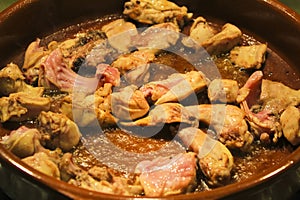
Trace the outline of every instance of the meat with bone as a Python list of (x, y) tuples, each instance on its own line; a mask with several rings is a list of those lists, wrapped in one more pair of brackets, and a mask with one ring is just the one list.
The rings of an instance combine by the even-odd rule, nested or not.
[(105, 64), (98, 64), (97, 69), (95, 76), (92, 78), (88, 78), (78, 75), (66, 66), (66, 65), (63, 61), (62, 53), (58, 48), (52, 52), (41, 66), (39, 78), (39, 85), (51, 88), (53, 85), (61, 90), (61, 91), (72, 92), (75, 86), (75, 90), (81, 90), (87, 92), (94, 92), (96, 88), (100, 85), (100, 87), (104, 83), (110, 82), (114, 85), (118, 85), (120, 81), (120, 75), (117, 69)]
[(22, 73), (18, 66), (15, 64), (11, 63), (7, 65), (7, 66), (0, 70), (0, 96), (7, 96), (12, 93), (22, 92), (27, 93), (33, 96), (40, 96), (44, 93), (44, 88), (40, 87), (34, 87), (25, 83), (25, 78)]
[(50, 112), (41, 112), (37, 119), (38, 127), (41, 133), (41, 143), (45, 146), (51, 149), (60, 148), (64, 151), (69, 151), (78, 144), (81, 137), (81, 134), (76, 124), (64, 115), (62, 114)]
[(12, 131), (11, 132), (8, 136), (4, 136), (0, 142), (0, 143), (4, 145), (4, 147), (10, 151), (15, 155), (21, 158), (24, 158), (30, 156), (39, 151), (40, 151), (41, 146), (40, 141), (41, 136), (39, 131), (35, 128), (31, 129), (24, 126), (22, 126), (16, 130)]
[(242, 46), (234, 47), (230, 52), (230, 60), (236, 65), (242, 68), (247, 69), (260, 69), (265, 60), (265, 57), (267, 49), (267, 45), (265, 44), (259, 44), (257, 45), (246, 46)]
[(295, 146), (300, 144), (300, 112), (299, 108), (292, 106), (288, 106), (282, 114), (280, 118), (280, 122), (282, 126), (282, 129), (284, 137), (292, 144), (295, 145)]
[(150, 197), (154, 197), (165, 196), (184, 193), (191, 191), (194, 187), (196, 183), (196, 175), (197, 163), (196, 154), (192, 152), (187, 153), (183, 153), (176, 155), (172, 157), (159, 157), (151, 161), (143, 161), (139, 163), (136, 167), (136, 173), (140, 173), (140, 180), (142, 187), (143, 185), (145, 195)]
[(160, 104), (168, 102), (176, 102), (182, 100), (186, 98), (192, 94), (195, 94), (203, 89), (207, 86), (208, 81), (203, 73), (199, 71), (191, 71), (184, 74), (177, 73), (170, 75), (167, 79), (160, 81), (151, 82), (146, 84), (140, 88), (146, 98), (149, 99), (156, 104)]
[(145, 118), (142, 118), (132, 122), (122, 122), (122, 125), (129, 126), (153, 126), (161, 124), (180, 123), (184, 123), (189, 124), (193, 126), (198, 126), (198, 123), (191, 114), (185, 107), (180, 104), (176, 103), (163, 103), (165, 104), (160, 104), (155, 106), (149, 113)]
[(121, 52), (128, 52), (133, 45), (132, 38), (138, 34), (136, 27), (133, 23), (129, 22), (127, 22), (123, 19), (117, 19), (103, 26), (101, 30), (105, 32), (105, 33), (108, 38), (110, 45)]
[(191, 128), (186, 128), (179, 131), (178, 135), (185, 145), (198, 155), (199, 163), (201, 169), (203, 173), (208, 179), (209, 184), (215, 186), (219, 186), (228, 183), (231, 178), (231, 173), (234, 164), (233, 157), (230, 151), (223, 144), (218, 141), (213, 139), (205, 133), (199, 129), (190, 127)]
[(213, 104), (201, 104), (194, 106), (187, 106), (186, 108), (192, 115), (201, 122), (209, 126), (216, 134), (215, 138), (219, 140), (222, 143), (229, 148), (234, 149), (249, 150), (250, 146), (254, 139), (252, 135), (248, 130), (248, 126), (245, 119), (245, 112), (238, 107), (233, 105)]
[(230, 51), (233, 47), (240, 43), (242, 35), (242, 33), (239, 28), (229, 23), (227, 23), (222, 27), (222, 31), (216, 34), (212, 37), (202, 42), (202, 46), (205, 48), (208, 53), (212, 55), (216, 55)]
[(119, 92), (116, 92), (112, 93), (111, 98), (111, 102), (112, 114), (116, 117), (121, 120), (135, 120), (142, 117), (147, 114), (150, 108), (150, 107), (143, 94), (136, 86), (132, 85), (121, 89)]
[(5, 122), (9, 120), (12, 121), (21, 121), (33, 119), (38, 116), (41, 111), (46, 111), (50, 110), (50, 104), (51, 102), (49, 98), (36, 96), (31, 95), (30, 93), (19, 92), (17, 93), (13, 93), (8, 96), (10, 97), (4, 97), (0, 98), (0, 105), (1, 109), (0, 116), (0, 120), (1, 122)]
[(236, 102), (237, 95), (238, 97), (239, 87), (237, 81), (229, 79), (216, 79), (212, 81), (211, 82), (208, 87), (208, 96), (211, 102), (234, 103)]
[(174, 3), (167, 0), (155, 0), (157, 1), (149, 0), (131, 0), (125, 3), (124, 8), (123, 14), (124, 14), (137, 21), (142, 23), (151, 24), (158, 24), (166, 22), (172, 22), (180, 26), (184, 26), (185, 22), (191, 19), (193, 14), (187, 12), (187, 8), (183, 6), (180, 7)]
[(182, 42), (185, 46), (190, 47), (195, 47), (195, 45), (199, 45), (202, 46), (202, 43), (207, 40), (214, 36), (216, 31), (211, 27), (203, 17), (199, 17), (195, 19), (190, 29), (190, 32), (189, 37), (187, 37), (183, 38)]

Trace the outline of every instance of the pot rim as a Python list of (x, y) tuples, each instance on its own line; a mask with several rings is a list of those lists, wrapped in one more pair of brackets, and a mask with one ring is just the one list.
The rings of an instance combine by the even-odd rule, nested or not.
[[(0, 144), (0, 167), (8, 167), (23, 177), (33, 180), (36, 184), (43, 184), (40, 186), (48, 187), (57, 192), (73, 199), (108, 199), (106, 200), (125, 199), (129, 200), (138, 199), (154, 199), (158, 200), (169, 199), (171, 197), (161, 197), (157, 198), (145, 197), (139, 197), (112, 195), (84, 189), (53, 178), (42, 173), (32, 168), (25, 163), (21, 162), (19, 158), (11, 153)], [(262, 172), (245, 180), (208, 191), (196, 193), (172, 196), (171, 199), (196, 199), (200, 198), (207, 199), (211, 199), (222, 198), (245, 191), (249, 191), (255, 186), (263, 184), (267, 184), (277, 177), (285, 174), (290, 169), (295, 169), (300, 167), (300, 147), (299, 147), (277, 165), (273, 166)], [(264, 4), (276, 12), (287, 17), (292, 22), (298, 26), (300, 26), (300, 14), (285, 5), (277, 0), (257, 0), (257, 2)], [(20, 9), (25, 9), (30, 4), (40, 0), (19, 0), (11, 5), (0, 13), (0, 23), (2, 23)]]

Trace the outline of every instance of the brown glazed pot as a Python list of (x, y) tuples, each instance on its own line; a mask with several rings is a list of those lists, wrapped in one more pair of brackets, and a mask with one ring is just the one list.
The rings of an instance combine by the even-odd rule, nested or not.
[[(280, 80), (295, 88), (300, 89), (300, 16), (290, 9), (275, 0), (179, 0), (175, 0), (180, 5), (186, 5), (191, 12), (214, 20), (233, 23), (239, 27), (245, 32), (255, 36), (259, 41), (267, 42), (269, 47), (283, 58), (292, 68), (293, 73), (287, 73), (287, 69), (281, 69), (279, 62), (274, 65), (274, 74), (272, 78)], [(0, 14), (0, 64), (1, 68), (12, 61), (15, 56), (23, 52), (29, 43), (38, 37), (42, 38), (61, 29), (75, 24), (107, 15), (122, 12), (124, 1), (114, 0), (109, 1), (101, 0), (20, 0)], [(143, 199), (141, 198), (116, 196), (104, 194), (79, 188), (54, 179), (30, 168), (0, 145), (0, 187), (13, 199), (106, 199)], [(244, 181), (201, 193), (162, 198), (157, 199), (178, 199), (182, 200), (205, 199), (288, 199), (300, 190), (300, 146), (295, 151), (285, 158), (278, 164)]]

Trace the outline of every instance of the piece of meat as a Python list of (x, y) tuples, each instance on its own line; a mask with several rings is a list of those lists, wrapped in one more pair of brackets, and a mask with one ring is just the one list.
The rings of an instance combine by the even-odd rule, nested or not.
[(267, 49), (267, 45), (265, 44), (257, 44), (259, 45), (243, 46), (234, 47), (230, 52), (229, 59), (230, 57), (231, 62), (240, 67), (246, 69), (260, 69), (265, 61), (265, 57)]
[(199, 160), (199, 164), (202, 171), (207, 178), (210, 185), (217, 186), (223, 185), (229, 182), (231, 178), (231, 172), (233, 168), (234, 163), (232, 154), (223, 144), (218, 141), (213, 139), (205, 133), (199, 129), (190, 127), (191, 128), (186, 128), (179, 131), (178, 135), (185, 145), (196, 153), (197, 153)]
[(123, 122), (120, 124), (127, 126), (153, 126), (161, 124), (180, 123), (184, 123), (189, 124), (193, 126), (198, 126), (198, 122), (196, 121), (188, 110), (180, 104), (176, 103), (163, 103), (165, 104), (160, 104), (155, 106), (152, 110), (150, 110), (149, 114), (145, 117), (132, 122)]
[(142, 92), (136, 87), (136, 86), (132, 85), (121, 89), (119, 92), (116, 92), (112, 93), (111, 98), (111, 102), (112, 114), (116, 117), (121, 120), (135, 120), (142, 117), (147, 114), (150, 108), (150, 107)]
[(133, 23), (129, 22), (127, 22), (123, 19), (117, 19), (103, 26), (101, 30), (107, 35), (110, 45), (116, 49), (122, 52), (128, 52), (132, 46), (133, 45), (132, 40), (131, 38), (137, 35), (138, 33), (136, 27)]
[(285, 109), (289, 106), (296, 106), (300, 104), (300, 90), (296, 90), (289, 87), (279, 82), (264, 79), (262, 80), (261, 91), (259, 101), (263, 103), (264, 110), (268, 110), (274, 114), (280, 114)]
[(50, 54), (46, 60), (41, 66), (39, 78), (39, 85), (50, 88), (54, 85), (54, 86), (58, 88), (62, 91), (71, 92), (74, 90), (79, 90), (87, 92), (85, 93), (90, 93), (94, 92), (97, 88), (105, 83), (109, 82), (114, 85), (118, 85), (120, 81), (120, 75), (117, 69), (105, 64), (100, 64), (95, 68), (97, 68), (95, 76), (92, 78), (88, 78), (78, 75), (73, 71), (67, 67), (63, 60), (62, 54), (60, 50), (56, 49)]
[(60, 163), (58, 164), (61, 174), (62, 180), (66, 181), (71, 184), (79, 187), (108, 194), (120, 195), (125, 196), (129, 196), (140, 195), (143, 190), (139, 182), (130, 183), (127, 178), (120, 177), (116, 177), (111, 174), (108, 168), (104, 167), (93, 167), (87, 171), (83, 170), (74, 163), (72, 159), (72, 154), (68, 153), (63, 155)]
[(137, 48), (141, 50), (146, 49), (156, 50), (156, 51), (169, 49), (168, 48), (175, 45), (180, 37), (180, 30), (176, 24), (169, 22), (165, 22), (167, 23), (163, 23), (151, 26), (141, 33), (136, 39), (136, 44)]
[(174, 3), (167, 0), (155, 0), (157, 1), (149, 0), (131, 0), (125, 3), (124, 8), (123, 14), (127, 15), (131, 18), (139, 22), (149, 24), (158, 24), (166, 22), (172, 22), (179, 25), (179, 26), (183, 26), (185, 23), (191, 19), (193, 14), (187, 12), (187, 8), (184, 6), (180, 7)]
[(234, 149), (239, 149), (247, 151), (250, 147), (250, 146), (254, 139), (252, 135), (248, 130), (248, 126), (245, 119), (245, 112), (238, 107), (233, 105), (217, 104), (201, 104), (194, 106), (187, 106), (186, 109), (197, 119), (201, 122), (209, 126), (209, 129), (215, 131), (216, 135), (214, 137), (224, 144), (229, 148)]
[(188, 47), (195, 47), (195, 45), (199, 45), (202, 46), (202, 43), (207, 40), (214, 36), (216, 32), (207, 22), (203, 17), (197, 17), (194, 21), (190, 29), (190, 32), (189, 37), (184, 37), (182, 41), (183, 44)]
[(41, 143), (47, 147), (51, 149), (60, 148), (64, 151), (69, 151), (79, 143), (81, 136), (81, 134), (77, 125), (63, 114), (55, 113), (54, 113), (50, 111), (48, 112), (41, 112), (37, 119), (38, 129), (40, 130), (41, 134)]
[(52, 160), (47, 153), (43, 152), (38, 152), (33, 155), (22, 159), (23, 163), (24, 162), (33, 168), (45, 174), (53, 177), (60, 180), (60, 172), (56, 163), (52, 161)]
[(2, 137), (2, 141), (0, 141), (0, 143), (4, 145), (4, 147), (10, 151), (15, 155), (21, 158), (24, 158), (32, 155), (37, 152), (41, 150), (40, 137), (41, 139), (40, 132), (36, 129), (31, 129), (24, 126), (22, 126), (16, 130), (11, 131), (11, 133), (7, 136)]
[(140, 50), (136, 51), (132, 52), (134, 53), (126, 54), (122, 55), (115, 60), (111, 65), (113, 67), (118, 69), (121, 75), (124, 75), (130, 71), (135, 69), (141, 66), (143, 66), (147, 64), (152, 62), (155, 58), (155, 53), (154, 55), (153, 51), (147, 50)]
[(15, 64), (11, 63), (7, 65), (7, 66), (0, 70), (0, 96), (9, 96), (9, 94), (13, 93), (22, 92), (27, 93), (33, 96), (40, 96), (44, 93), (44, 88), (40, 87), (32, 87), (32, 86), (25, 83), (25, 78), (22, 73), (18, 66)]
[(300, 112), (299, 108), (292, 106), (288, 106), (282, 114), (280, 118), (280, 124), (281, 122), (284, 137), (292, 144), (296, 146), (300, 144)]
[(236, 102), (237, 95), (238, 97), (239, 87), (237, 81), (229, 79), (216, 79), (212, 81), (211, 82), (208, 87), (208, 96), (211, 102), (234, 103)]
[(212, 37), (202, 42), (202, 45), (210, 55), (216, 55), (230, 51), (232, 48), (241, 42), (242, 32), (235, 26), (229, 23), (227, 23), (222, 27), (222, 31), (216, 34)]
[(4, 97), (0, 98), (0, 105), (1, 109), (0, 116), (0, 120), (1, 122), (5, 122), (9, 120), (12, 121), (17, 121), (19, 122), (27, 120), (33, 119), (38, 116), (41, 111), (46, 111), (50, 110), (50, 104), (51, 102), (49, 98), (36, 96), (33, 96), (29, 93), (20, 92), (16, 93), (13, 93), (8, 96), (10, 97)]
[(249, 78), (245, 84), (240, 90), (237, 100), (240, 104), (241, 109), (245, 112), (247, 120), (252, 130), (256, 136), (260, 138), (264, 143), (268, 143), (272, 140), (275, 144), (282, 135), (280, 124), (276, 116), (272, 115), (271, 110), (263, 109), (261, 105), (258, 105), (259, 101), (258, 102), (261, 92), (263, 73), (260, 71), (255, 71)]
[(139, 89), (143, 92), (145, 97), (149, 99), (156, 104), (160, 104), (168, 102), (177, 102), (182, 100), (186, 98), (192, 94), (195, 94), (200, 91), (206, 87), (208, 83), (207, 79), (203, 73), (199, 71), (191, 71), (184, 74), (177, 73), (170, 75), (166, 80), (151, 82), (146, 84)]
[(144, 189), (145, 195), (151, 197), (156, 197), (172, 195), (176, 194), (185, 193), (191, 191), (196, 184), (196, 170), (197, 166), (196, 163), (197, 161), (195, 153), (191, 152), (187, 153), (183, 153), (176, 155), (172, 157), (159, 157), (151, 161), (143, 161), (137, 165), (136, 169), (136, 173), (140, 173), (140, 181)]

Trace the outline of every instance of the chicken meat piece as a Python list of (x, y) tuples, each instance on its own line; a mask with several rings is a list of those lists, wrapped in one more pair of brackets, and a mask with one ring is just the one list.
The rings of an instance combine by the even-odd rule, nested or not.
[(22, 69), (24, 72), (25, 77), (26, 75), (26, 80), (31, 84), (36, 83), (38, 79), (40, 66), (42, 62), (46, 59), (50, 52), (51, 51), (46, 50), (42, 47), (40, 45), (41, 40), (39, 39), (37, 39), (31, 43), (27, 48), (25, 53), (23, 67), (22, 65)]
[(188, 12), (187, 8), (184, 6), (180, 7), (174, 3), (167, 0), (155, 0), (157, 1), (149, 0), (131, 0), (125, 3), (124, 8), (123, 14), (124, 14), (137, 21), (142, 23), (151, 24), (158, 24), (166, 22), (172, 22), (182, 27), (184, 24), (192, 18), (193, 14)]
[(281, 122), (284, 137), (293, 145), (296, 146), (300, 144), (300, 109), (294, 106), (288, 106), (282, 114), (280, 118), (280, 124)]
[(130, 71), (131, 71), (139, 67), (147, 64), (152, 62), (155, 58), (155, 53), (154, 55), (153, 51), (147, 50), (137, 50), (139, 51), (134, 51), (133, 53), (121, 55), (118, 59), (111, 64), (111, 66), (118, 69), (121, 75), (124, 75)]
[(42, 111), (49, 111), (51, 102), (49, 98), (43, 97), (33, 96), (30, 94), (22, 92), (17, 92), (19, 93), (13, 93), (8, 96), (10, 97), (4, 97), (0, 98), (0, 105), (1, 109), (0, 116), (0, 120), (1, 122), (5, 122), (9, 120), (12, 121), (17, 121), (19, 122), (36, 118), (40, 113)]
[(163, 103), (165, 104), (160, 104), (155, 106), (149, 113), (145, 118), (142, 118), (132, 122), (123, 122), (120, 124), (127, 126), (154, 126), (160, 124), (180, 123), (184, 123), (189, 124), (193, 126), (198, 126), (198, 125), (197, 121), (196, 121), (188, 110), (180, 104), (176, 103)]
[(232, 156), (231, 152), (227, 149), (225, 145), (216, 140), (212, 138), (201, 130), (196, 128), (189, 127), (181, 130), (178, 134), (179, 138), (182, 140), (185, 145), (198, 155), (199, 163), (201, 169), (203, 173), (208, 179), (209, 184), (213, 186), (217, 186), (224, 185), (230, 181), (231, 177), (231, 172), (233, 168), (234, 162), (233, 156)]
[(15, 64), (11, 63), (7, 65), (7, 66), (0, 70), (0, 96), (7, 96), (12, 93), (22, 92), (27, 93), (33, 96), (40, 96), (44, 93), (44, 88), (40, 87), (34, 87), (25, 83), (25, 78), (22, 73), (18, 66)]
[(147, 114), (150, 108), (150, 107), (142, 92), (136, 87), (136, 86), (132, 85), (121, 89), (119, 92), (116, 92), (112, 93), (111, 98), (111, 102), (112, 114), (116, 117), (121, 120), (135, 120), (142, 117)]
[(69, 151), (79, 143), (81, 136), (81, 134), (77, 125), (63, 114), (55, 113), (54, 113), (50, 111), (48, 112), (41, 112), (37, 119), (38, 129), (40, 130), (41, 134), (41, 143), (47, 147), (51, 149), (61, 148), (64, 151)]
[(228, 52), (229, 51), (235, 46), (239, 44), (241, 41), (242, 33), (240, 29), (233, 25), (229, 23), (227, 23), (222, 27), (222, 31), (216, 34), (212, 37), (202, 42), (202, 45), (210, 55), (216, 55)]
[(111, 46), (118, 50), (122, 52), (128, 52), (132, 46), (133, 45), (132, 41), (132, 37), (137, 36), (138, 32), (135, 25), (133, 23), (125, 21), (124, 19), (117, 19), (103, 26), (101, 30), (105, 33)]
[(265, 61), (265, 57), (267, 50), (267, 45), (265, 44), (257, 44), (259, 45), (243, 46), (234, 47), (230, 52), (229, 59), (230, 57), (231, 62), (240, 67), (246, 69), (260, 69)]
[(172, 157), (159, 157), (151, 161), (143, 161), (139, 163), (136, 167), (136, 173), (140, 174), (140, 180), (142, 187), (143, 185), (145, 195), (151, 197), (158, 197), (179, 194), (190, 192), (193, 190), (196, 185), (197, 162), (196, 153), (190, 152), (188, 153), (183, 153), (176, 155)]
[(36, 170), (41, 172), (56, 179), (60, 180), (60, 173), (59, 169), (57, 165), (47, 153), (43, 152), (38, 152), (33, 155), (22, 159), (22, 161), (26, 163), (28, 165)]
[[(238, 98), (237, 98), (241, 108), (246, 114), (246, 118), (252, 130), (256, 136), (260, 138), (261, 141), (265, 143), (270, 143), (272, 140), (275, 144), (282, 135), (281, 126), (279, 120), (276, 116), (272, 115), (272, 111), (266, 107), (259, 105), (259, 98), (260, 98), (263, 75), (262, 71), (255, 71), (249, 78), (243, 87), (240, 89)], [(277, 92), (279, 93), (280, 90), (276, 89)]]
[(166, 22), (168, 23), (157, 24), (150, 27), (143, 31), (137, 39), (136, 44), (137, 48), (141, 50), (146, 49), (151, 49), (152, 51), (156, 51), (168, 49), (170, 47), (175, 45), (180, 37), (180, 30), (177, 25), (174, 24), (170, 22)]
[(208, 80), (202, 72), (198, 71), (191, 71), (184, 74), (176, 73), (169, 76), (168, 79), (147, 83), (139, 89), (144, 93), (144, 96), (152, 102), (155, 102), (156, 105), (168, 102), (177, 102), (182, 100), (188, 97), (192, 94), (195, 94), (205, 88), (208, 84)]
[(182, 41), (183, 44), (188, 47), (195, 47), (195, 45), (199, 45), (202, 46), (202, 43), (207, 40), (214, 36), (216, 32), (207, 22), (205, 18), (201, 17), (199, 17), (195, 19), (190, 29), (190, 32), (189, 37), (184, 37)]
[(248, 131), (248, 127), (247, 123), (245, 119), (245, 112), (238, 107), (233, 105), (213, 104), (201, 104), (194, 106), (187, 106), (186, 109), (197, 119), (201, 122), (209, 126), (209, 129), (215, 132), (214, 138), (217, 139), (227, 147), (231, 149), (239, 149), (244, 151), (248, 151), (254, 139), (253, 135)]
[(118, 69), (119, 70), (122, 77), (127, 83), (131, 84), (140, 85), (145, 83), (148, 82), (150, 77), (149, 64), (150, 63), (155, 60), (155, 55), (153, 51), (147, 50), (139, 50), (132, 53), (123, 55), (119, 57), (116, 61), (113, 62), (111, 66)]
[(259, 101), (263, 103), (264, 110), (267, 110), (271, 112), (276, 115), (281, 113), (289, 106), (296, 106), (300, 104), (300, 90), (296, 90), (289, 87), (279, 82), (263, 79), (261, 85), (261, 90), (260, 97)]
[(237, 81), (229, 79), (216, 79), (212, 81), (211, 82), (208, 87), (208, 96), (211, 102), (234, 103), (236, 102), (237, 95), (238, 97), (239, 87)]
[(62, 180), (66, 181), (70, 184), (83, 188), (108, 194), (120, 195), (127, 196), (139, 195), (144, 191), (138, 181), (130, 184), (128, 179), (121, 177), (117, 177), (110, 173), (109, 169), (105, 167), (101, 167), (95, 166), (86, 171), (82, 169), (74, 163), (72, 158), (72, 154), (67, 153), (63, 155), (60, 163), (58, 164), (61, 174)]
[(10, 151), (15, 155), (21, 158), (24, 158), (30, 156), (39, 151), (42, 147), (40, 143), (40, 139), (41, 137), (40, 132), (36, 129), (31, 129), (24, 126), (22, 126), (16, 130), (11, 131), (11, 133), (7, 136), (2, 137), (2, 141), (0, 141), (0, 143), (4, 145), (4, 147)]
[(73, 90), (81, 90), (87, 92), (93, 93), (99, 85), (101, 86), (105, 83), (109, 82), (115, 85), (119, 85), (120, 81), (120, 74), (117, 69), (105, 64), (99, 64), (96, 68), (96, 74), (91, 78), (84, 77), (77, 74), (69, 68), (67, 66), (63, 61), (62, 53), (58, 48), (52, 52), (41, 66), (39, 78), (39, 85), (45, 87), (50, 88), (54, 86), (62, 91), (69, 92), (73, 92)]

